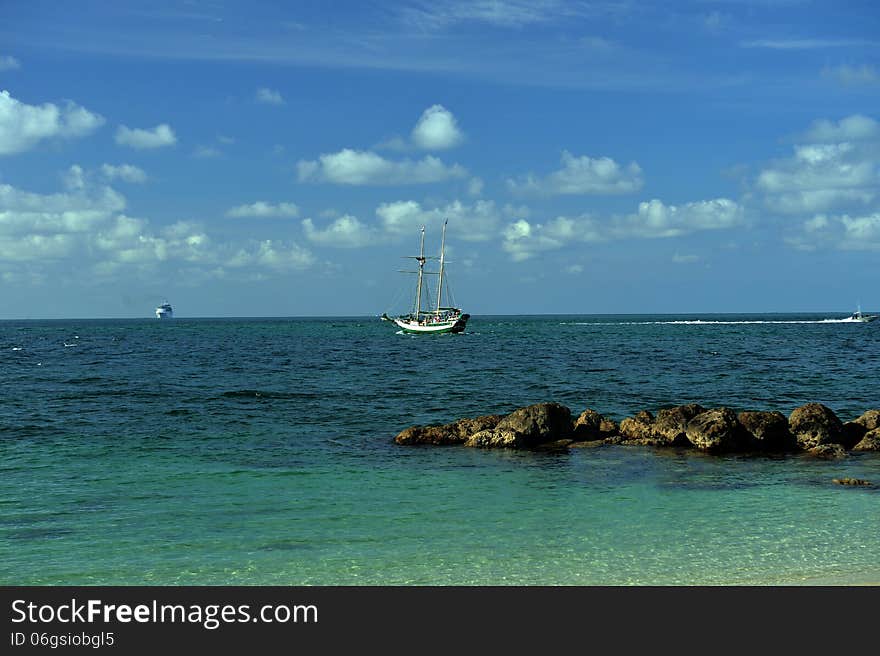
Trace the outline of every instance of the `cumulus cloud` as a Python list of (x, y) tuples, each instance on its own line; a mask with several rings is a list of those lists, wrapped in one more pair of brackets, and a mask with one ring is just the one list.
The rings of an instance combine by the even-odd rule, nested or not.
[(871, 118), (855, 114), (836, 123), (828, 121), (815, 122), (804, 138), (811, 143), (795, 145), (792, 157), (772, 162), (757, 175), (755, 188), (764, 193), (764, 203), (771, 209), (786, 214), (809, 214), (870, 205), (880, 195), (880, 151), (877, 147), (880, 136), (880, 126)]
[(612, 224), (610, 235), (616, 238), (636, 237), (641, 238), (662, 238), (673, 237), (700, 231), (726, 229), (745, 224), (745, 212), (743, 207), (734, 201), (724, 198), (710, 200), (688, 203), (680, 206), (668, 205), (656, 199), (640, 203), (636, 213), (615, 219)]
[[(107, 185), (94, 184), (97, 177), (74, 165), (63, 176), (67, 191), (53, 194), (33, 193), (0, 183), (0, 262), (7, 261), (30, 267), (29, 272), (62, 261), (75, 262), (76, 270), (111, 275), (126, 267), (153, 267), (175, 263), (179, 266), (195, 267), (204, 274), (219, 275), (226, 269), (286, 272), (305, 268), (314, 263), (314, 255), (298, 243), (269, 240), (240, 242), (215, 240), (197, 223), (180, 221), (164, 226), (154, 226), (146, 219), (134, 217), (124, 212), (127, 200)], [(126, 170), (122, 167), (109, 167), (114, 173)]]
[(820, 143), (858, 141), (868, 140), (880, 138), (880, 123), (867, 116), (857, 114), (845, 118), (836, 123), (828, 120), (815, 121), (804, 137), (807, 142)]
[(269, 88), (259, 88), (256, 93), (256, 101), (263, 104), (281, 105), (285, 102), (280, 92)]
[(143, 170), (136, 166), (128, 164), (112, 165), (104, 163), (101, 168), (101, 172), (107, 180), (113, 180), (117, 179), (131, 183), (144, 183), (147, 179), (147, 175)]
[(20, 68), (20, 62), (14, 57), (7, 55), (0, 55), (0, 72), (12, 70), (16, 70)]
[(820, 249), (871, 251), (880, 251), (880, 211), (857, 216), (844, 215), (830, 216), (819, 214), (801, 222), (798, 232), (786, 238), (788, 244), (800, 250), (814, 251)]
[(521, 218), (507, 225), (502, 234), (502, 248), (511, 255), (514, 261), (523, 261), (545, 251), (559, 249), (570, 244), (580, 242), (603, 242), (612, 240), (668, 238), (708, 230), (730, 229), (743, 224), (745, 220), (745, 212), (742, 206), (732, 200), (721, 198), (705, 201), (699, 201), (678, 206), (668, 205), (657, 199), (640, 203), (636, 212), (626, 215), (602, 219), (589, 214), (573, 217), (559, 216), (546, 223), (531, 222)]
[(508, 189), (515, 193), (543, 195), (586, 194), (616, 194), (631, 193), (640, 189), (643, 185), (642, 170), (635, 161), (624, 167), (608, 157), (592, 158), (586, 156), (576, 157), (566, 150), (561, 155), (562, 168), (542, 178), (530, 173), (517, 179), (507, 179)]
[(345, 215), (336, 219), (323, 229), (317, 229), (310, 218), (303, 219), (302, 225), (308, 240), (321, 245), (342, 248), (355, 248), (364, 246), (374, 243), (377, 239), (376, 230), (360, 222), (355, 216)]
[(262, 267), (281, 272), (306, 269), (315, 263), (315, 256), (307, 249), (294, 242), (287, 242), (269, 239), (258, 242), (254, 245), (239, 249), (226, 260), (224, 264), (233, 268), (252, 267)]
[(151, 149), (175, 145), (177, 141), (175, 134), (169, 125), (163, 123), (151, 129), (132, 128), (122, 125), (118, 128), (115, 136), (115, 140), (117, 144), (131, 147), (137, 149)]
[(226, 216), (236, 218), (244, 218), (248, 217), (257, 218), (274, 218), (297, 217), (299, 214), (299, 208), (295, 203), (283, 202), (276, 204), (263, 201), (257, 201), (250, 204), (245, 204), (234, 207), (230, 209), (226, 212)]
[(461, 239), (467, 241), (485, 241), (496, 235), (501, 216), (493, 201), (479, 200), (471, 205), (464, 204), (457, 200), (440, 207), (424, 208), (420, 203), (410, 200), (382, 204), (375, 210), (383, 230), (394, 235), (414, 235), (423, 225), (438, 230), (448, 218), (448, 229)]
[(398, 161), (388, 160), (373, 152), (344, 149), (340, 152), (321, 155), (317, 161), (300, 160), (297, 165), (299, 182), (325, 182), (350, 185), (388, 185), (433, 183), (466, 176), (468, 172), (458, 164), (448, 166), (434, 156), (427, 156), (420, 160), (405, 159)]
[(0, 155), (16, 154), (30, 149), (43, 139), (84, 137), (98, 129), (105, 121), (103, 117), (69, 101), (62, 106), (48, 103), (38, 106), (25, 104), (12, 97), (8, 91), (4, 90), (0, 92)]
[(458, 126), (455, 118), (452, 113), (441, 105), (435, 104), (424, 111), (411, 134), (411, 139), (416, 146), (425, 150), (440, 150), (452, 148), (463, 141), (464, 136)]

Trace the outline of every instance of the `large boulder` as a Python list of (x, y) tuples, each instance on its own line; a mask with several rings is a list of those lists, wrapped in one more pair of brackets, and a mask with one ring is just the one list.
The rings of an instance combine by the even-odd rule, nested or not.
[(873, 409), (865, 412), (861, 416), (854, 420), (854, 422), (863, 426), (867, 431), (871, 431), (880, 428), (880, 410)]
[(853, 448), (854, 451), (880, 451), (880, 428), (875, 428), (875, 429), (868, 431), (863, 437)]
[(654, 416), (650, 411), (642, 410), (633, 417), (628, 417), (622, 420), (619, 427), (619, 433), (620, 441), (633, 441), (653, 438), (653, 425), (655, 420)]
[(686, 429), (686, 437), (693, 446), (704, 451), (721, 452), (740, 450), (745, 440), (746, 434), (743, 428), (738, 422), (736, 413), (730, 408), (723, 407), (706, 411), (697, 415), (688, 422)]
[(837, 444), (843, 444), (845, 437), (842, 423), (831, 409), (820, 403), (809, 403), (794, 409), (789, 418), (789, 428), (801, 449), (810, 450), (822, 445)]
[(517, 449), (526, 448), (531, 445), (522, 433), (513, 430), (500, 428), (496, 427), (477, 432), (469, 437), (463, 444), (468, 447), (489, 448), (512, 448)]
[(445, 425), (420, 426), (412, 426), (400, 432), (394, 439), (397, 444), (406, 445), (426, 444), (433, 445), (456, 445), (465, 443), (472, 435), (478, 432), (495, 427), (502, 419), (503, 415), (487, 415), (474, 418), (464, 418)]
[(688, 404), (666, 409), (661, 409), (658, 413), (652, 428), (653, 436), (659, 443), (677, 446), (690, 446), (686, 433), (687, 426), (691, 419), (707, 410), (698, 404)]
[(503, 418), (495, 427), (500, 431), (510, 431), (518, 433), (522, 436), (522, 445), (528, 447), (538, 445), (542, 443), (572, 437), (573, 427), (570, 409), (563, 405), (551, 402), (544, 402), (518, 409)]
[(574, 421), (573, 432), (573, 436), (576, 441), (588, 441), (601, 440), (609, 437), (617, 433), (618, 429), (616, 422), (606, 418), (595, 410), (587, 409)]
[(739, 413), (736, 418), (750, 436), (752, 444), (759, 449), (769, 451), (785, 451), (794, 450), (797, 446), (794, 436), (790, 433), (788, 419), (779, 411), (745, 411)]

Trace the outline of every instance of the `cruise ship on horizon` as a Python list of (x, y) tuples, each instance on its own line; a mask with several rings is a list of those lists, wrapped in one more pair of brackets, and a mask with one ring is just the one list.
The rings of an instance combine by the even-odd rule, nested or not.
[(172, 307), (167, 301), (157, 307), (155, 311), (156, 317), (159, 319), (168, 319), (173, 318), (173, 312)]

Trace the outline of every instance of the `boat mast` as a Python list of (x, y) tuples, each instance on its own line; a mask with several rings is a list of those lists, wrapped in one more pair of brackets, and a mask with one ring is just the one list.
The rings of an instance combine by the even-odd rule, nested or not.
[(445, 234), (448, 221), (448, 217), (444, 223), (442, 234), (441, 247), (438, 282), (437, 303), (436, 313), (439, 317), (440, 312), (444, 269)]
[(417, 289), (416, 293), (415, 316), (417, 322), (420, 314), (421, 296), (423, 274), (423, 270), (426, 259), (424, 256), (425, 227), (423, 225), (421, 229), (420, 250), (420, 255), (416, 258), (419, 264)]

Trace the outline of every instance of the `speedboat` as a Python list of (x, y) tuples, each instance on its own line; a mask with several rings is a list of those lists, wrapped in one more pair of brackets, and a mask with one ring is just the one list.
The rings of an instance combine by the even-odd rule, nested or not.
[(856, 322), (869, 322), (874, 320), (878, 318), (878, 315), (867, 315), (862, 313), (860, 305), (855, 312), (850, 316), (848, 320)]

